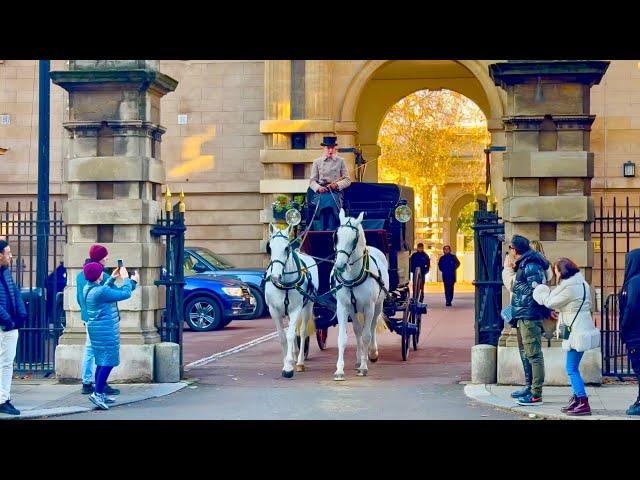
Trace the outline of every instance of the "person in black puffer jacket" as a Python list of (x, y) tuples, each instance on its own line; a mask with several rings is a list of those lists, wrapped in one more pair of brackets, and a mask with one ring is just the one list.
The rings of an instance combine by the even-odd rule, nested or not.
[(640, 415), (640, 249), (635, 249), (626, 254), (625, 263), (625, 273), (624, 280), (619, 299), (620, 332), (622, 341), (626, 344), (630, 362), (639, 382), (639, 388), (638, 397), (635, 403), (630, 406), (626, 413), (629, 415)]
[(508, 249), (515, 251), (515, 281), (513, 285), (511, 304), (513, 321), (517, 321), (517, 327), (521, 333), (526, 357), (531, 365), (532, 373), (531, 391), (516, 400), (521, 405), (537, 405), (542, 404), (542, 386), (544, 382), (544, 361), (542, 351), (542, 335), (543, 329), (542, 322), (549, 314), (548, 309), (538, 304), (533, 298), (533, 292), (536, 286), (545, 282), (545, 273), (549, 266), (549, 262), (539, 253), (530, 248), (529, 240), (519, 235), (514, 235)]

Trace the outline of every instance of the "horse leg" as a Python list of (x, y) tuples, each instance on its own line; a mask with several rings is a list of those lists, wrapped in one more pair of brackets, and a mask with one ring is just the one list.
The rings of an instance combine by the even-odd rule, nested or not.
[(360, 365), (360, 358), (362, 354), (362, 338), (363, 326), (360, 322), (356, 313), (352, 311), (352, 324), (356, 339), (356, 360), (355, 369), (358, 370)]
[(371, 305), (366, 305), (363, 310), (364, 318), (364, 323), (362, 339), (362, 350), (360, 358), (360, 366), (358, 369), (358, 376), (366, 376), (368, 372), (368, 351), (372, 336), (371, 333), (371, 328), (373, 316), (373, 309)]
[(307, 335), (307, 323), (308, 323), (310, 314), (309, 309), (309, 305), (307, 305), (301, 310), (300, 319), (300, 346), (298, 354), (298, 358), (296, 366), (296, 372), (305, 372), (304, 357), (304, 347)]
[(377, 362), (379, 355), (377, 343), (376, 332), (377, 322), (385, 320), (380, 318), (383, 308), (383, 304), (384, 303), (380, 302), (375, 305), (371, 326), (371, 342), (369, 347), (368, 356), (369, 360), (373, 363)]
[(345, 381), (344, 366), (344, 352), (347, 342), (347, 333), (348, 313), (347, 309), (339, 300), (337, 306), (338, 330), (339, 328), (338, 337), (338, 356), (337, 367), (334, 376), (334, 380), (339, 381)]
[(271, 315), (274, 319), (282, 350), (283, 360), (286, 356), (287, 350), (287, 342), (286, 335), (284, 329), (284, 318), (278, 313), (276, 309), (270, 309)]
[(290, 313), (289, 317), (290, 319), (286, 335), (287, 343), (287, 353), (284, 362), (282, 376), (286, 378), (292, 378), (294, 374), (294, 370), (293, 366), (294, 362), (294, 355), (296, 331), (297, 323), (300, 317), (300, 310), (298, 309)]

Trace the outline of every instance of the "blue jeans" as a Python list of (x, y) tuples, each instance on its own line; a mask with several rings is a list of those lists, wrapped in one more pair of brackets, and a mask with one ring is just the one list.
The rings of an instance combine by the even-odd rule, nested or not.
[(579, 371), (579, 365), (584, 353), (572, 349), (567, 352), (566, 361), (566, 371), (571, 383), (573, 393), (578, 397), (586, 397), (585, 385)]
[(91, 344), (89, 335), (87, 330), (86, 335), (85, 349), (82, 370), (82, 383), (87, 384), (92, 384), (94, 375), (95, 361), (93, 349)]

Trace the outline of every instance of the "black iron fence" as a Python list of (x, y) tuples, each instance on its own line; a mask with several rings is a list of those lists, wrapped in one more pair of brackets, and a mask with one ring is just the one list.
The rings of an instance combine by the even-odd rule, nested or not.
[(479, 210), (474, 212), (475, 279), (473, 283), (475, 287), (475, 308), (476, 328), (475, 343), (497, 345), (504, 323), (501, 316), (502, 281), (501, 277), (502, 265), (502, 243), (504, 239), (504, 224), (499, 222), (498, 213), (486, 211), (485, 202), (479, 202)]
[(26, 323), (20, 331), (15, 363), (16, 373), (44, 376), (51, 375), (55, 370), (55, 349), (64, 327), (63, 291), (66, 284), (66, 270), (63, 263), (64, 247), (67, 237), (67, 231), (62, 219), (62, 210), (58, 208), (58, 204), (54, 201), (49, 222), (48, 275), (45, 289), (36, 288), (37, 238), (37, 212), (32, 201), (26, 209), (20, 202), (12, 209), (7, 201), (4, 211), (0, 211), (0, 238), (4, 238), (9, 243), (13, 256), (12, 271), (16, 285), (20, 288), (27, 308), (28, 316)]
[(165, 265), (161, 272), (161, 279), (155, 282), (156, 285), (165, 287), (165, 308), (162, 313), (158, 330), (162, 341), (180, 344), (180, 377), (183, 373), (183, 350), (182, 345), (184, 314), (184, 246), (186, 229), (184, 219), (185, 205), (181, 197), (180, 202), (171, 207), (169, 197), (165, 203), (165, 212), (161, 213), (158, 223), (151, 230), (152, 236), (164, 236), (166, 251)]
[(620, 377), (633, 376), (628, 360), (626, 348), (620, 339), (619, 324), (618, 295), (623, 282), (625, 256), (627, 252), (640, 247), (640, 202), (633, 207), (628, 196), (623, 205), (618, 205), (615, 196), (611, 206), (605, 206), (603, 197), (596, 208), (595, 220), (592, 226), (591, 233), (595, 254), (592, 282), (599, 293), (600, 303), (600, 326), (602, 335), (601, 342), (603, 375)]

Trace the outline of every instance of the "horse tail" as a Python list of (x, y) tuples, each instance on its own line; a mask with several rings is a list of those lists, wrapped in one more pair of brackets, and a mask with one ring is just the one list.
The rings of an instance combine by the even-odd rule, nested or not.
[[(315, 335), (316, 331), (315, 320), (314, 322), (313, 312), (313, 308), (310, 308), (309, 318), (307, 318), (307, 336), (310, 336)], [(300, 337), (301, 321), (297, 326), (296, 330), (296, 334)]]

